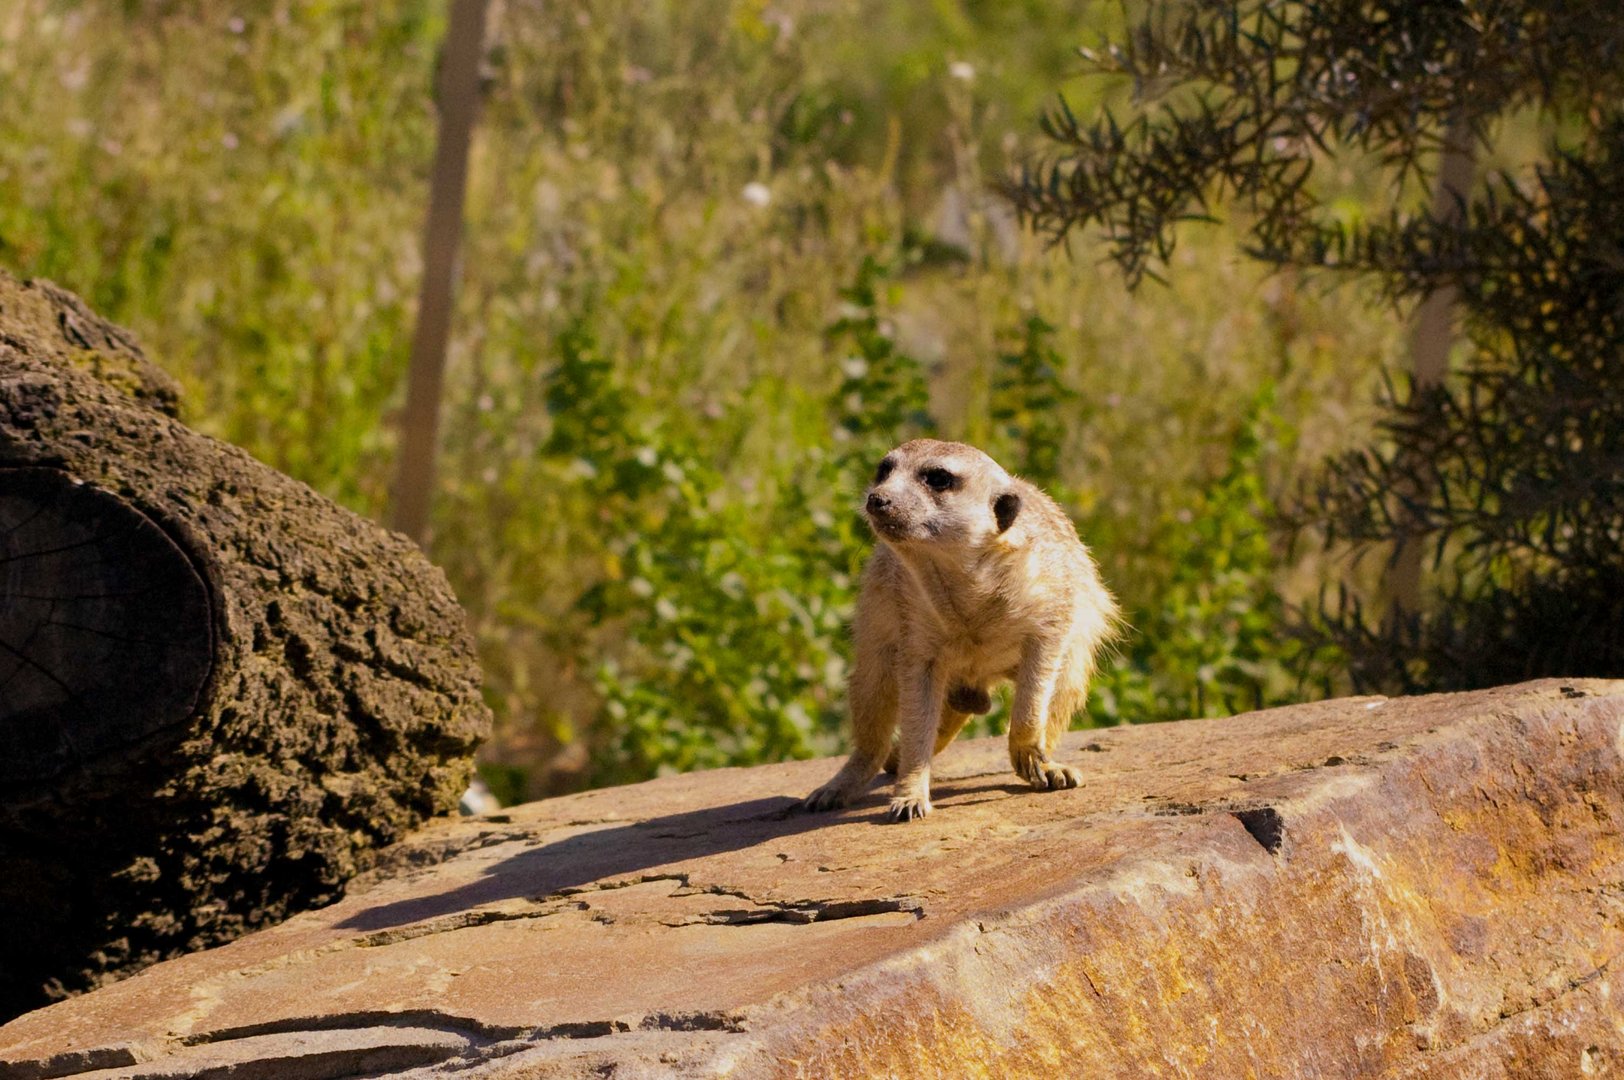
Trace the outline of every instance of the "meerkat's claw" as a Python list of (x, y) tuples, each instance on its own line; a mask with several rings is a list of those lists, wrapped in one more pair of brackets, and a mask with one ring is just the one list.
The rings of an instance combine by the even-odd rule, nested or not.
[(1081, 787), (1081, 772), (1072, 766), (1047, 763), (1044, 767), (1048, 790), (1055, 790)]
[(1081, 772), (1074, 767), (1055, 763), (1040, 748), (1021, 748), (1011, 752), (1012, 764), (1016, 772), (1034, 788), (1040, 790), (1058, 790), (1081, 786)]
[(893, 798), (888, 808), (888, 817), (891, 822), (904, 822), (923, 818), (931, 812), (932, 807), (928, 797), (910, 795)]
[(1011, 748), (1010, 754), (1012, 767), (1019, 776), (1033, 786), (1039, 788), (1048, 788), (1044, 766), (1050, 763), (1047, 754), (1039, 747)]
[(814, 791), (800, 804), (800, 808), (807, 812), (825, 812), (842, 808), (848, 803), (847, 795), (842, 789), (832, 785), (827, 785)]

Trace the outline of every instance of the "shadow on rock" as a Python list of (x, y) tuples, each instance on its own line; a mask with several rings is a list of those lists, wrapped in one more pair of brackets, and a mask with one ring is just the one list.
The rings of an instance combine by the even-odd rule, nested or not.
[[(837, 814), (816, 814), (799, 811), (799, 798), (769, 797), (598, 828), (535, 847), (495, 864), (478, 880), (439, 894), (411, 898), (367, 908), (340, 923), (343, 928), (373, 933), (513, 899), (543, 900), (591, 883), (650, 875), (720, 853), (744, 850), (774, 840), (857, 819), (881, 824), (888, 786), (878, 784), (857, 805)], [(936, 801), (940, 804), (959, 800), (983, 801), (989, 792), (1025, 793), (1026, 786), (1015, 783), (988, 783), (978, 776), (938, 783)]]

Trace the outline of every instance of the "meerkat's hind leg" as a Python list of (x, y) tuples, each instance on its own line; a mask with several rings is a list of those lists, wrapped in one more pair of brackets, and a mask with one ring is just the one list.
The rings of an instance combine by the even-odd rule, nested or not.
[[(947, 748), (969, 720), (972, 713), (957, 710), (950, 705), (944, 709), (938, 729), (933, 750), (933, 756), (939, 755)], [(895, 776), (898, 770), (899, 760), (899, 747), (893, 742), (882, 770), (888, 775)]]
[(944, 709), (938, 729), (932, 756), (941, 754), (954, 739), (970, 719), (971, 713), (954, 708), (950, 706)]
[(888, 818), (895, 823), (923, 818), (931, 812), (930, 787), (931, 760), (944, 718), (945, 689), (928, 668), (903, 679), (899, 692), (897, 749), (899, 761), (899, 769), (888, 811)]
[(831, 811), (842, 808), (864, 793), (873, 777), (879, 773), (883, 761), (872, 753), (859, 749), (854, 751), (842, 767), (831, 780), (811, 793), (801, 804), (803, 809), (813, 812)]
[(848, 689), (854, 744), (852, 754), (833, 778), (806, 798), (801, 805), (806, 810), (817, 812), (839, 809), (863, 794), (873, 778), (885, 765), (896, 725), (897, 697), (896, 679), (886, 664), (863, 660), (859, 655)]
[(884, 751), (877, 751), (870, 747), (858, 746), (831, 780), (811, 793), (801, 804), (807, 811), (818, 812), (840, 809), (865, 793), (873, 777), (880, 772), (884, 759), (880, 755)]
[[(986, 688), (956, 684), (948, 693), (932, 756), (942, 753), (972, 716), (989, 713), (992, 708), (991, 695)], [(885, 762), (884, 772), (893, 776), (898, 772), (899, 753), (897, 745), (893, 742)]]

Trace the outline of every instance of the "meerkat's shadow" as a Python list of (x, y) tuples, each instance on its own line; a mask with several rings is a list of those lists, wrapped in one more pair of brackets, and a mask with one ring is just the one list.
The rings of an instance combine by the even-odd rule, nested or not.
[[(973, 784), (967, 781), (977, 778), (966, 778), (965, 782), (942, 781), (935, 785), (933, 804), (939, 807), (964, 806), (1003, 798), (1037, 794), (1031, 785), (1015, 778), (999, 781), (989, 781)], [(890, 788), (881, 788), (879, 793), (888, 799)]]
[(537, 845), (491, 865), (479, 879), (442, 893), (368, 907), (347, 918), (340, 926), (361, 931), (380, 931), (512, 899), (546, 900), (574, 887), (646, 874), (712, 855), (745, 849), (831, 824), (832, 815), (799, 813), (800, 798), (771, 797), (663, 816), (596, 829)]
[[(478, 879), (444, 892), (365, 907), (338, 925), (362, 932), (382, 931), (514, 899), (549, 900), (576, 887), (680, 869), (681, 865), (708, 856), (749, 849), (772, 841), (837, 824), (862, 823), (906, 830), (911, 825), (890, 823), (884, 814), (892, 787), (881, 776), (853, 806), (832, 813), (807, 813), (798, 798), (768, 797), (608, 826), (549, 842), (544, 841), (490, 865)], [(935, 794), (939, 812), (1031, 791), (1017, 780), (993, 781), (983, 775), (941, 781)]]

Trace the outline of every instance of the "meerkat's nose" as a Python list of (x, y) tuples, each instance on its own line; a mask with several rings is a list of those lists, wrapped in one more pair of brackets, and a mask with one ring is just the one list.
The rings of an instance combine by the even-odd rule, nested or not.
[(883, 513), (889, 509), (891, 502), (889, 498), (877, 492), (871, 492), (868, 496), (866, 502), (866, 509), (871, 513)]

